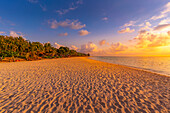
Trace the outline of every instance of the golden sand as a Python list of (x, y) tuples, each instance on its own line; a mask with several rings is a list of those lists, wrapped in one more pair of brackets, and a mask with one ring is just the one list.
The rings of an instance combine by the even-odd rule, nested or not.
[(156, 113), (160, 112), (164, 113), (168, 113), (168, 108), (170, 108), (169, 98), (170, 77), (164, 76), (157, 74), (135, 69), (124, 66), (111, 64), (98, 61), (91, 60), (86, 58), (67, 58), (63, 59), (57, 59), (37, 61), (23, 62), (0, 63), (0, 112), (29, 112), (35, 113), (38, 112), (94, 112), (115, 112), (138, 113)]

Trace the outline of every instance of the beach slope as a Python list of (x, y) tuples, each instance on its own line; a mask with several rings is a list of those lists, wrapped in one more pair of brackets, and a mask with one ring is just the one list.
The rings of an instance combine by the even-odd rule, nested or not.
[(44, 112), (88, 112), (116, 112), (137, 113), (141, 112), (146, 113), (158, 113), (156, 112), (168, 113), (168, 109), (170, 109), (169, 97), (170, 81), (170, 77), (157, 74), (124, 66), (111, 64), (98, 61), (91, 60), (87, 58), (66, 58), (62, 59), (56, 59), (36, 61), (24, 62), (0, 63), (0, 112)]

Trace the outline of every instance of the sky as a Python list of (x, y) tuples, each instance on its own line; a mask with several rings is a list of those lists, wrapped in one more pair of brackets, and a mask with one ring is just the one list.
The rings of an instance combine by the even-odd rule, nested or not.
[(89, 53), (93, 56), (161, 56), (170, 56), (170, 4), (169, 0), (1, 0), (0, 3), (1, 4), (0, 11), (0, 35), (4, 35), (16, 37), (22, 36), (27, 40), (33, 41), (37, 41), (43, 43), (50, 42), (54, 47), (58, 48), (62, 46), (66, 46), (79, 52)]

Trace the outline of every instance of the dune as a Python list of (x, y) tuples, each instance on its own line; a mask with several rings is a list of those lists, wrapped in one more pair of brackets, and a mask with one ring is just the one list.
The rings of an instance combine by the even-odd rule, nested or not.
[(60, 113), (69, 112), (79, 112), (77, 113), (86, 112), (93, 112), (100, 113), (106, 112), (111, 113), (115, 112), (132, 113), (157, 113), (159, 112), (164, 113), (168, 113), (170, 108), (169, 97), (170, 81), (170, 77), (158, 74), (136, 69), (125, 66), (118, 65), (101, 62), (92, 60), (87, 58), (80, 57), (78, 58), (73, 58), (55, 59), (36, 61), (22, 62), (0, 63), (0, 112), (12, 112), (16, 113), (21, 112), (31, 113), (42, 112), (62, 112)]

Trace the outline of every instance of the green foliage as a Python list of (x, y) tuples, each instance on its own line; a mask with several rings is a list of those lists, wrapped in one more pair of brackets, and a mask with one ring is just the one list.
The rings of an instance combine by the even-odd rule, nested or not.
[(91, 56), (88, 54), (80, 53), (74, 50), (71, 50), (67, 47), (61, 47), (58, 49), (54, 47), (49, 43), (41, 44), (43, 43), (37, 42), (31, 42), (27, 40), (23, 39), (25, 38), (19, 37), (3, 36), (0, 35), (0, 57), (4, 58), (5, 57), (12, 57), (13, 60), (15, 56), (16, 57), (23, 58), (27, 60), (33, 60), (41, 58), (58, 58), (74, 56)]

